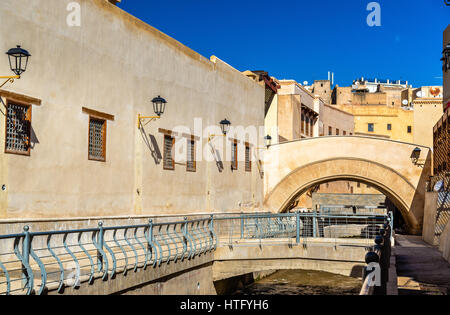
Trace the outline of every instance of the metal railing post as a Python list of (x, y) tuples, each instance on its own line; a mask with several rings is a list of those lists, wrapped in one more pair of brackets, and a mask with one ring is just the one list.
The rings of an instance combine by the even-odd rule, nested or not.
[[(99, 248), (103, 251), (104, 245), (104, 231), (103, 222), (99, 222), (98, 225), (99, 231), (97, 239), (97, 244)], [(103, 271), (103, 256), (100, 250), (97, 250), (97, 263), (98, 271)]]
[[(386, 279), (387, 271), (388, 271), (386, 267), (386, 247), (384, 243), (384, 237), (380, 235), (378, 235), (375, 240), (376, 245), (374, 247), (375, 251), (379, 252), (379, 264), (380, 268), (381, 278), (380, 280), (381, 286), (376, 286), (374, 289), (374, 294), (377, 295), (386, 295), (387, 291), (387, 283)], [(380, 230), (380, 234), (385, 232), (384, 230)]]
[(191, 252), (189, 251), (188, 238), (188, 218), (186, 217), (184, 217), (184, 221), (182, 230), (183, 232), (183, 245), (186, 250), (188, 260), (189, 259), (191, 258)]
[(296, 243), (299, 244), (300, 242), (300, 214), (297, 210), (296, 215)]
[(23, 228), (25, 236), (23, 240), (22, 247), (22, 282), (24, 286), (24, 287), (30, 285), (30, 283), (29, 278), (34, 277), (28, 273), (27, 266), (29, 266), (29, 261), (31, 246), (31, 236), (29, 230), (30, 229), (28, 225)]
[[(148, 241), (147, 239), (148, 244), (147, 245), (148, 253), (150, 253), (150, 262), (153, 256), (153, 246), (152, 248), (153, 240), (153, 221), (154, 220), (150, 219), (149, 220), (148, 226), (149, 224), (148, 233)], [(156, 261), (156, 258), (155, 259)]]
[(209, 249), (210, 250), (214, 249), (215, 237), (215, 232), (214, 227), (215, 229), (214, 222), (214, 215), (211, 215), (211, 219), (209, 225), (209, 232), (211, 240), (211, 245)]
[(244, 239), (244, 223), (245, 223), (244, 219), (244, 215), (242, 213), (240, 221), (240, 232), (241, 234), (240, 238), (243, 239)]
[(317, 225), (317, 214), (315, 210), (313, 213), (313, 218), (312, 222), (313, 226), (313, 237), (316, 238), (317, 236), (317, 228), (316, 223)]

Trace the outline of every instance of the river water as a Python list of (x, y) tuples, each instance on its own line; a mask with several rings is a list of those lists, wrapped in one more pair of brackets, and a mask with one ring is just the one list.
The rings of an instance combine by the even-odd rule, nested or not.
[(237, 291), (235, 295), (358, 295), (362, 286), (362, 280), (330, 273), (317, 271), (293, 270), (281, 270), (265, 278), (247, 286)]

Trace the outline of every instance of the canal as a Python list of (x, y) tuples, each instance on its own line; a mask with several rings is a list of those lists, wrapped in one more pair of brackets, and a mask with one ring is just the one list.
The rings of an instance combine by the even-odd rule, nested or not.
[(318, 271), (296, 270), (281, 270), (263, 279), (259, 280), (236, 291), (235, 295), (358, 295), (361, 289), (362, 281), (359, 279)]

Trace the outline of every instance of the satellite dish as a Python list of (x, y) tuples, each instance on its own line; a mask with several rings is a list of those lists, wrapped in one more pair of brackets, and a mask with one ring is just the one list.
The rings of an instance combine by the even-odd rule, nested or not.
[(423, 94), (423, 92), (421, 91), (419, 91), (416, 93), (417, 97), (422, 98)]
[(408, 103), (408, 99), (407, 101), (406, 99), (402, 101), (402, 103), (404, 106), (408, 105), (409, 101)]
[(305, 81), (304, 80), (303, 85), (308, 85), (308, 81)]
[(354, 84), (358, 86), (361, 84), (358, 82), (358, 81)]
[(442, 190), (443, 186), (443, 180), (441, 180), (437, 182), (434, 187), (434, 191), (436, 192), (440, 192)]

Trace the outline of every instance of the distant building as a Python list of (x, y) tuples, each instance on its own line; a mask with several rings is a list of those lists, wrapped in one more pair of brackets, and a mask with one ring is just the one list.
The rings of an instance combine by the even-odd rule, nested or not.
[(441, 113), (439, 109), (442, 102), (442, 86), (426, 86), (414, 89), (407, 81), (371, 79), (360, 78), (354, 81), (352, 85), (347, 87), (336, 86), (333, 91), (332, 98), (333, 105), (342, 110), (351, 113), (355, 119), (355, 135), (372, 136), (418, 144), (432, 147), (432, 138), (431, 127), (436, 123)]
[[(329, 80), (317, 81), (311, 86), (304, 86), (293, 80), (278, 80), (274, 78), (270, 79), (266, 78), (265, 82), (274, 85), (278, 85), (277, 93), (275, 94), (269, 107), (266, 111), (265, 122), (266, 131), (272, 138), (272, 144), (301, 139), (323, 136), (349, 136), (354, 135), (354, 120), (353, 115), (327, 103), (322, 97), (331, 100), (331, 83)], [(339, 181), (316, 186), (301, 196), (291, 207), (312, 208), (312, 192), (353, 193), (358, 184), (346, 181)], [(245, 71), (244, 74), (258, 82), (262, 82), (259, 77), (256, 71)]]

